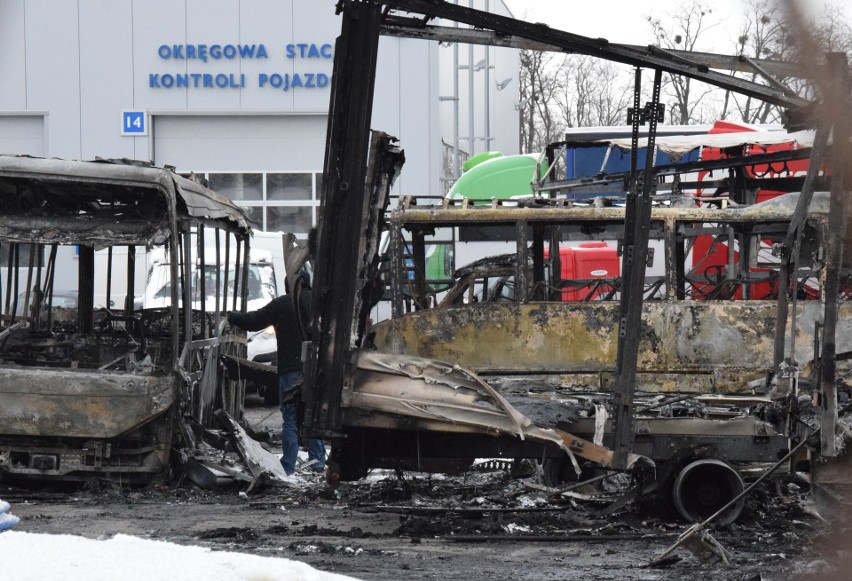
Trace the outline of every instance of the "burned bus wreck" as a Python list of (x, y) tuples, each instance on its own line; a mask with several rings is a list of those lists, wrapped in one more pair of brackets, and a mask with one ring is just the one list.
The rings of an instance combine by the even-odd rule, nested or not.
[[(839, 372), (844, 364), (835, 355), (849, 344), (841, 243), (846, 226), (842, 171), (849, 135), (839, 112), (848, 110), (849, 92), (825, 90), (817, 106), (774, 83), (749, 82), (715, 70), (739, 66), (717, 59), (711, 63), (657, 49), (616, 45), (440, 1), (339, 2), (344, 24), (337, 44), (314, 289), (314, 325), (305, 371), (305, 433), (330, 438), (342, 478), (358, 477), (371, 465), (424, 468), (482, 455), (564, 459), (579, 473), (576, 451), (529, 440), (517, 425), (509, 432), (505, 419), (517, 412), (529, 426), (577, 434), (578, 450), (588, 441), (606, 445), (603, 466), (625, 469), (642, 453), (660, 464), (655, 480), (677, 488), (677, 482), (716, 481), (713, 496), (735, 497), (743, 485), (730, 463), (775, 460), (787, 454), (789, 437), (807, 441), (792, 407), (812, 401), (810, 410), (826, 427), (820, 453), (832, 458)], [(616, 197), (584, 203), (568, 199), (567, 192), (584, 185), (548, 177), (531, 198), (512, 207), (456, 200), (434, 205), (407, 196), (386, 220), (389, 188), (402, 157), (391, 138), (368, 131), (379, 34), (575, 52), (635, 66), (630, 172), (613, 180)], [(683, 169), (657, 168), (649, 155), (641, 168), (637, 155), (639, 124), (648, 124), (648, 151), (655, 151), (662, 72), (684, 75), (782, 107), (800, 128), (818, 128), (812, 147), (739, 162), (727, 159)], [(492, 264), (486, 259), (437, 282), (427, 276), (428, 245), (461, 240), (445, 231), (473, 230), (468, 242), (490, 229), (487, 239), (509, 243)], [(757, 204), (745, 190), (762, 187), (738, 167), (806, 158), (813, 155), (807, 174), (770, 189), (801, 194)], [(604, 243), (618, 254), (619, 275), (565, 276), (561, 264), (563, 248)], [(389, 222), (393, 318), (370, 325), (368, 313), (387, 281), (379, 278), (379, 238)], [(727, 172), (725, 186), (738, 194), (723, 196), (719, 185), (705, 209), (684, 193), (684, 172)], [(848, 78), (848, 64), (834, 58), (811, 69), (819, 77)], [(642, 107), (641, 69), (654, 71), (650, 102)], [(448, 19), (471, 26), (464, 33), (428, 24), (432, 19)], [(698, 519), (721, 507), (712, 503), (683, 511)], [(800, 363), (816, 361), (809, 385)], [(478, 412), (501, 408), (493, 417), (470, 419)], [(835, 128), (832, 152), (825, 150), (829, 128)], [(822, 171), (822, 161), (832, 157), (832, 175)], [(675, 173), (666, 196), (659, 183)], [(556, 150), (548, 152), (546, 168), (558, 161)]]
[[(607, 443), (611, 437), (611, 391), (615, 382), (619, 303), (624, 280), (600, 270), (592, 278), (565, 277), (566, 248), (596, 251), (602, 265), (610, 252), (614, 258), (623, 239), (624, 206), (597, 207), (592, 203), (528, 198), (511, 204), (478, 206), (465, 200), (446, 200), (440, 205), (419, 204), (415, 198), (403, 198), (388, 220), (391, 230), (389, 255), (415, 257), (397, 262), (389, 273), (393, 317), (373, 325), (369, 331), (370, 347), (401, 357), (429, 357), (468, 368), (512, 402), (532, 398), (540, 405), (571, 404), (578, 414), (566, 429), (591, 440)], [(635, 388), (638, 407), (634, 451), (655, 460), (661, 477), (667, 469), (676, 471), (698, 458), (736, 463), (774, 461), (787, 450), (787, 423), (783, 389), (766, 381), (774, 365), (774, 330), (776, 322), (779, 262), (771, 247), (784, 237), (799, 195), (794, 193), (752, 206), (717, 208), (665, 204), (653, 208), (650, 225), (651, 248), (656, 250), (647, 264)], [(801, 263), (794, 282), (800, 300), (789, 316), (801, 359), (811, 361), (822, 323), (821, 293), (825, 275), (820, 247), (827, 231), (827, 195), (817, 193), (807, 216)], [(426, 256), (435, 245), (450, 245), (457, 257), (506, 238), (516, 248), (513, 254), (482, 258), (458, 269), (451, 280), (429, 280)], [(852, 349), (851, 305), (844, 300), (839, 304), (838, 352)], [(798, 396), (814, 395), (817, 377), (800, 377)], [(849, 373), (848, 361), (838, 361), (838, 373)], [(567, 474), (556, 462), (551, 469)]]
[[(222, 311), (244, 305), (249, 228), (244, 213), (220, 195), (170, 171), (137, 162), (116, 161), (80, 162), (0, 156), (0, 247), (3, 257), (0, 312), (0, 478), (25, 478), (47, 480), (79, 480), (99, 476), (126, 482), (144, 482), (167, 471), (173, 450), (193, 450), (198, 431), (209, 424), (215, 409), (239, 418), (243, 385), (220, 371), (217, 353), (229, 351), (244, 355), (245, 346), (225, 328)], [(155, 308), (134, 308), (134, 296), (143, 294), (151, 251), (157, 250), (169, 257), (170, 297)], [(236, 268), (196, 269), (197, 260), (204, 264), (236, 264)], [(204, 260), (205, 239), (215, 255)]]

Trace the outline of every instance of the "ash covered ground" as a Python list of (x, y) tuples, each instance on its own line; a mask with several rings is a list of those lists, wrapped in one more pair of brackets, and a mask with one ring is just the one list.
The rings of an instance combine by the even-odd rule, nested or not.
[[(714, 537), (732, 554), (731, 566), (704, 564), (682, 547), (674, 553), (680, 559), (666, 567), (650, 568), (646, 564), (676, 541), (688, 523), (661, 520), (655, 506), (629, 506), (605, 517), (599, 513), (630, 482), (616, 477), (598, 489), (577, 489), (566, 495), (538, 489), (534, 467), (527, 466), (527, 476), (514, 474), (501, 462), (490, 462), (453, 477), (383, 471), (355, 483), (343, 483), (333, 491), (320, 475), (308, 476), (301, 488), (266, 488), (250, 495), (240, 494), (245, 484), (204, 491), (187, 481), (155, 484), (137, 491), (95, 480), (76, 490), (57, 490), (0, 486), (0, 498), (10, 501), (21, 522), (15, 530), (101, 538), (120, 533), (180, 543), (299, 560), (318, 568), (369, 580), (398, 579), (512, 579), (535, 580), (568, 579), (677, 579), (705, 577), (715, 579), (846, 579), (849, 542), (839, 547), (837, 541), (849, 537), (845, 521), (829, 526), (810, 511), (807, 483), (788, 474), (767, 481), (752, 493), (738, 522), (712, 531)], [(275, 425), (275, 414), (266, 414)]]

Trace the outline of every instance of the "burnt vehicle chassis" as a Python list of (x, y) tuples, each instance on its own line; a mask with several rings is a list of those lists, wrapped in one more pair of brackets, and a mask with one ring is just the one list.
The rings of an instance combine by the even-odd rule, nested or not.
[[(103, 476), (123, 483), (142, 484), (167, 473), (173, 453), (179, 459), (194, 449), (198, 437), (218, 409), (240, 418), (244, 385), (219, 369), (218, 352), (245, 353), (244, 341), (225, 329), (221, 311), (244, 304), (249, 228), (244, 213), (220, 195), (170, 171), (137, 162), (122, 161), (79, 162), (0, 156), (0, 248), (3, 258), (0, 288), (0, 478), (51, 481), (78, 481)], [(159, 246), (171, 257), (171, 300), (165, 308), (141, 309), (134, 307), (134, 296), (144, 289), (146, 257)], [(219, 287), (205, 289), (204, 277), (193, 278), (194, 260), (204, 260), (205, 232), (209, 243), (223, 243), (222, 256), (237, 259), (236, 280), (228, 281), (229, 269), (224, 269)], [(208, 310), (198, 297), (215, 294), (216, 309)]]
[[(819, 129), (808, 176), (793, 187), (803, 191), (794, 209), (761, 234), (777, 242), (777, 309), (768, 301), (740, 307), (761, 311), (757, 329), (739, 321), (748, 358), (760, 351), (760, 374), (768, 370), (774, 385), (798, 390), (796, 366), (784, 361), (792, 337), (802, 330), (815, 334), (814, 318), (804, 325), (791, 325), (801, 307), (796, 303), (800, 278), (817, 276), (823, 312), (814, 351), (818, 369), (815, 379), (823, 425), (834, 425), (836, 418), (836, 340), (847, 331), (839, 328), (843, 240), (848, 212), (844, 193), (852, 189), (842, 169), (848, 160), (849, 63), (835, 55), (807, 69), (822, 87), (821, 102), (815, 104), (792, 94), (773, 78), (763, 85), (709, 69), (754, 70), (762, 77), (799, 71), (795, 65), (619, 45), (442, 2), (416, 0), (344, 2), (337, 4), (344, 21), (337, 43), (325, 169), (322, 218), (318, 234), (313, 334), (305, 367), (305, 433), (330, 438), (345, 476), (358, 476), (368, 464), (393, 455), (416, 467), (426, 455), (459, 458), (502, 451), (501, 438), (515, 434), (527, 449), (512, 453), (531, 454), (534, 447), (518, 428), (465, 424), (445, 410), (453, 398), (429, 398), (428, 362), (405, 363), (418, 355), (439, 355), (469, 376), (480, 377), (461, 368), (455, 352), (440, 354), (447, 327), (431, 327), (433, 312), (424, 311), (428, 284), (415, 276), (408, 296), (420, 298), (405, 320), (423, 319), (423, 325), (387, 322), (395, 330), (368, 329), (368, 310), (380, 295), (378, 242), (384, 219), (388, 189), (403, 159), (391, 138), (369, 132), (379, 34), (579, 53), (637, 66), (633, 112), (632, 167), (624, 181), (625, 207), (607, 218), (607, 228), (622, 229), (610, 239), (622, 241), (624, 271), (617, 287), (618, 305), (609, 309), (608, 347), (587, 371), (611, 391), (612, 424), (604, 429), (614, 450), (607, 450), (604, 464), (624, 469), (634, 460), (633, 450), (667, 458), (674, 447), (704, 448), (726, 442), (730, 434), (706, 432), (702, 429), (667, 430), (657, 439), (652, 424), (636, 417), (636, 391), (647, 378), (642, 365), (657, 373), (660, 360), (649, 347), (644, 314), (685, 298), (691, 282), (678, 253), (677, 237), (686, 231), (666, 230), (675, 240), (665, 240), (668, 279), (654, 287), (665, 296), (646, 306), (646, 268), (656, 186), (653, 163), (639, 169), (636, 154), (639, 124), (649, 123), (649, 150), (654, 149), (661, 72), (680, 74), (786, 108), (792, 123)], [(546, 281), (542, 247), (549, 242), (545, 227), (516, 226), (517, 246), (534, 248), (530, 275), (524, 258), (517, 261), (516, 283), (527, 296), (503, 309), (515, 309), (506, 320), (533, 320), (531, 302), (535, 293), (562, 292), (558, 279)], [(806, 220), (822, 160), (833, 159), (827, 218), (817, 218), (821, 248), (814, 266), (801, 268), (800, 250), (814, 232)], [(773, 460), (784, 447), (782, 433), (757, 426), (738, 435), (737, 444), (716, 452), (735, 458)], [(690, 370), (693, 390), (725, 379), (699, 354), (700, 365)], [(412, 351), (375, 366), (367, 349), (383, 341), (392, 350), (408, 341)], [(424, 208), (422, 231), (413, 230), (411, 260), (422, 267), (422, 244), (416, 243), (433, 228), (431, 210)], [(641, 67), (655, 70), (651, 102), (642, 108), (640, 100)], [(393, 388), (394, 379), (380, 380), (372, 374), (380, 370), (427, 385), (409, 389)], [(727, 307), (707, 304), (690, 306), (708, 326)], [(527, 212), (543, 225), (567, 209), (530, 207)], [(480, 309), (482, 325), (469, 326), (493, 336), (494, 304)], [(490, 351), (468, 334), (466, 353), (473, 359)], [(564, 371), (573, 359), (554, 349), (553, 371)], [(821, 453), (833, 457), (833, 430), (823, 430)], [(470, 25), (471, 29), (430, 26), (435, 17)], [(401, 286), (401, 268), (396, 268), (395, 305), (400, 316)], [(746, 225), (727, 228), (732, 235), (752, 235)], [(831, 152), (824, 149), (829, 127), (835, 130)], [(705, 217), (697, 214), (688, 228), (702, 229)], [(530, 354), (524, 343), (511, 352), (513, 358)], [(538, 202), (554, 197), (556, 188), (542, 190)], [(555, 316), (544, 318), (556, 327), (571, 326)], [(683, 365), (668, 379), (676, 385)], [(474, 371), (488, 369), (490, 363), (472, 366)], [(590, 328), (602, 331), (606, 326), (599, 321)], [(516, 369), (502, 369), (502, 375), (520, 372)], [(744, 379), (731, 377), (729, 387)], [(435, 338), (420, 341), (431, 330)], [(759, 346), (748, 343), (759, 335)], [(547, 282), (538, 287), (528, 281)]]
[[(405, 196), (389, 216), (391, 268), (383, 274), (389, 282), (392, 317), (369, 327), (367, 346), (400, 357), (425, 357), (452, 362), (474, 372), (506, 397), (521, 396), (559, 408), (566, 401), (582, 410), (580, 417), (566, 422), (565, 429), (586, 440), (613, 445), (611, 391), (615, 381), (619, 299), (624, 278), (561, 279), (558, 248), (564, 243), (623, 239), (624, 206), (600, 208), (593, 204), (559, 200), (477, 205), (467, 200), (447, 200), (436, 206)], [(674, 500), (690, 497), (697, 474), (714, 479), (729, 493), (743, 486), (729, 465), (775, 461), (787, 452), (787, 425), (782, 421), (771, 422), (767, 408), (785, 415), (767, 394), (766, 375), (773, 367), (778, 265), (770, 249), (785, 237), (799, 194), (790, 194), (758, 205), (725, 208), (673, 207), (668, 200), (652, 209), (649, 237), (657, 251), (646, 268), (663, 274), (646, 277), (635, 385), (640, 409), (634, 420), (633, 451), (657, 463), (657, 486), (665, 496), (680, 476), (683, 490)], [(800, 345), (810, 348), (821, 326), (822, 306), (818, 299), (824, 284), (821, 250), (828, 230), (828, 196), (819, 193), (812, 202), (804, 228), (808, 232), (795, 285), (803, 296), (789, 322)], [(428, 280), (426, 258), (429, 245), (471, 246), (508, 237), (516, 244), (516, 254), (482, 259), (458, 270), (454, 280)], [(704, 277), (705, 269), (719, 270), (693, 258), (693, 250), (703, 238), (724, 250), (729, 276)], [(538, 452), (545, 460), (545, 477), (552, 483), (577, 476), (563, 454), (554, 450)], [(848, 302), (841, 302), (837, 349), (848, 352), (852, 346)], [(451, 453), (470, 454), (473, 448), (511, 458), (518, 450), (484, 445), (457, 441)], [(358, 454), (374, 457), (389, 446), (376, 440), (372, 446), (362, 445)], [(345, 411), (348, 425), (368, 425), (370, 420), (355, 420), (352, 410)], [(566, 288), (584, 299), (564, 300)], [(452, 449), (445, 438), (440, 454)], [(417, 454), (424, 456), (422, 433)], [(844, 360), (840, 371), (850, 371)], [(402, 421), (399, 429), (412, 429)]]

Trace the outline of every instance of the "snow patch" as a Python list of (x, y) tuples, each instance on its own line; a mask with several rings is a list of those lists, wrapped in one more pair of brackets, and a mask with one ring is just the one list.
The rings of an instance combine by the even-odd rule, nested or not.
[(119, 534), (107, 540), (96, 540), (70, 535), (54, 535), (7, 531), (0, 535), (0, 554), (7, 556), (3, 560), (3, 575), (18, 581), (148, 581), (166, 579), (173, 581), (324, 581), (350, 581), (355, 578), (317, 570), (304, 563), (284, 559), (221, 551), (212, 551), (206, 548), (180, 545)]

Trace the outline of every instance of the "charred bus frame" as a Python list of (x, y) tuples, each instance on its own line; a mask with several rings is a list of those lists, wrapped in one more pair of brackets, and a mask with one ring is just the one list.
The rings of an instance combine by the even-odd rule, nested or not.
[[(788, 110), (788, 118), (801, 126), (834, 128), (829, 224), (826, 238), (825, 323), (820, 351), (825, 424), (834, 425), (834, 356), (840, 276), (845, 193), (852, 189), (842, 169), (848, 158), (849, 67), (834, 57), (809, 68), (824, 83), (822, 102), (814, 104), (793, 94), (772, 78), (767, 85), (744, 80), (709, 69), (750, 67), (764, 77), (771, 71), (789, 70), (789, 65), (749, 62), (709, 55), (674, 54), (655, 47), (631, 47), (592, 39), (443, 2), (415, 0), (338, 2), (344, 23), (335, 54), (335, 70), (326, 156), (322, 219), (319, 227), (314, 309), (314, 339), (306, 366), (307, 432), (333, 438), (346, 446), (346, 389), (352, 384), (358, 353), (365, 345), (369, 288), (375, 278), (376, 246), (382, 222), (376, 219), (376, 205), (387, 201), (377, 195), (367, 161), (370, 118), (378, 36), (384, 33), (436, 40), (460, 41), (458, 32), (429, 26), (429, 20), (441, 18), (466, 24), (475, 29), (464, 33), (469, 41), (586, 54), (637, 67), (633, 140), (635, 145), (642, 113), (651, 124), (650, 137), (653, 143), (657, 98), (645, 109), (639, 104), (641, 67), (655, 70), (654, 93), (658, 93), (661, 72), (679, 74), (772, 103)], [(623, 249), (636, 267), (627, 268), (620, 291), (618, 350), (614, 391), (616, 466), (622, 466), (634, 444), (634, 382), (641, 339), (639, 322), (643, 311), (644, 267), (652, 210), (653, 168), (640, 169), (634, 161), (626, 186), (626, 208), (619, 217), (628, 236)], [(803, 195), (786, 228), (787, 235), (780, 246), (786, 276), (779, 287), (787, 291), (796, 270), (797, 254), (814, 185), (812, 181), (803, 185)], [(772, 329), (773, 334), (786, 341), (786, 331)], [(824, 437), (823, 454), (833, 455)], [(789, 292), (779, 292), (779, 301), (786, 302)], [(677, 285), (670, 285), (666, 291), (677, 293)], [(519, 265), (518, 278), (525, 276)]]
[[(127, 482), (146, 481), (168, 469), (170, 454), (179, 449), (192, 450), (204, 425), (209, 425), (213, 409), (241, 417), (243, 382), (220, 372), (218, 352), (231, 351), (244, 355), (245, 344), (224, 327), (223, 311), (245, 305), (249, 226), (244, 212), (220, 195), (169, 170), (124, 160), (79, 162), (0, 155), (0, 249), (7, 260), (2, 269), (0, 312), (0, 473), (2, 477), (72, 480), (103, 476)], [(159, 309), (134, 309), (134, 295), (144, 289), (144, 276), (135, 264), (158, 246), (170, 257), (171, 302)], [(236, 270), (216, 269), (215, 281), (194, 276), (195, 264), (230, 264), (236, 258)], [(215, 258), (204, 259), (205, 240), (215, 240)], [(215, 296), (215, 309), (205, 312), (205, 295)], [(71, 298), (62, 304), (53, 300), (65, 291)]]

